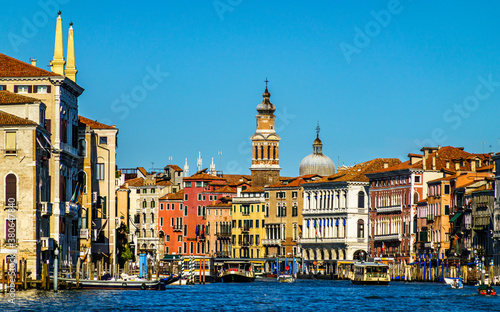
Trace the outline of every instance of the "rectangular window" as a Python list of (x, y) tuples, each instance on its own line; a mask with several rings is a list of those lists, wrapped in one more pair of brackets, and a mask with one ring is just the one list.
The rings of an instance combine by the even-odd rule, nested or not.
[[(183, 210), (183, 205), (181, 202), (179, 205), (179, 210)], [(172, 210), (174, 210), (174, 208), (172, 205)]]
[(147, 193), (147, 189), (143, 189), (143, 193), (146, 194)]
[(48, 86), (44, 85), (40, 85), (42, 86), (36, 86), (35, 93), (48, 93)]
[(444, 194), (450, 194), (450, 185), (444, 185)]
[(203, 201), (207, 200), (206, 199), (206, 196), (204, 194), (203, 196)]
[(201, 194), (198, 194), (198, 201), (201, 201)]
[(203, 187), (203, 182), (197, 181), (198, 182), (194, 182), (196, 183), (196, 187)]
[(259, 245), (260, 243), (260, 236), (258, 235), (254, 236), (256, 237), (255, 241), (256, 245)]
[(171, 221), (171, 226), (174, 227), (174, 219), (172, 216)]
[(238, 227), (241, 228), (242, 226), (242, 220), (240, 220), (242, 219), (238, 220)]
[(184, 194), (184, 200), (187, 201), (188, 199), (188, 194)]
[(450, 214), (450, 210), (449, 205), (445, 205), (445, 215), (449, 215)]
[(153, 187), (151, 190), (152, 195), (153, 194), (155, 193), (155, 189)]
[(297, 217), (298, 215), (298, 208), (295, 204), (292, 208), (292, 217)]
[(96, 164), (96, 171), (97, 179), (100, 180), (104, 180), (105, 178), (105, 172), (104, 168), (105, 164), (101, 163), (97, 163), (99, 164)]
[(415, 183), (420, 183), (420, 176), (415, 176)]
[(6, 154), (15, 154), (16, 152), (16, 132), (6, 132), (5, 151)]
[(257, 219), (255, 225), (256, 223), (256, 228), (259, 228), (259, 221), (261, 220)]
[[(166, 204), (166, 210), (170, 210), (170, 204), (169, 203)], [(163, 204), (162, 205), (163, 206)], [(162, 207), (163, 208), (163, 207)], [(162, 209), (163, 210), (163, 209)]]
[(232, 228), (236, 228), (236, 220), (232, 220)]
[(99, 139), (99, 144), (101, 144), (106, 145), (107, 143), (107, 137), (105, 136), (100, 136)]
[(292, 194), (292, 198), (297, 198), (297, 197), (298, 192), (297, 191), (293, 191)]
[(14, 86), (14, 92), (17, 93), (29, 93), (29, 87), (26, 85), (17, 85), (19, 86)]
[(190, 188), (191, 186), (191, 182), (185, 182), (185, 188)]
[(160, 217), (160, 226), (163, 226), (163, 217)]
[(164, 205), (162, 202), (160, 205), (160, 210), (164, 210)]

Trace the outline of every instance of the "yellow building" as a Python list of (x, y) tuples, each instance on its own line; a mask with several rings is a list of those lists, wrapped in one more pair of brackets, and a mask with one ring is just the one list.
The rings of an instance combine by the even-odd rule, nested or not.
[(309, 182), (321, 176), (312, 174), (283, 181), (265, 188), (266, 208), (265, 217), (265, 235), (263, 242), (266, 257), (275, 257), (279, 256), (294, 257), (300, 253), (297, 246), (298, 238), (302, 236), (302, 222), (303, 190), (302, 183)]
[(78, 185), (81, 196), (81, 205), (79, 222), (80, 230), (80, 256), (92, 255), (92, 261), (103, 259), (116, 259), (115, 232), (120, 223), (120, 218), (116, 211), (115, 188), (117, 136), (119, 130), (114, 126), (109, 126), (87, 118), (79, 116), (79, 138), (78, 143), (80, 160), (78, 178)]
[(238, 196), (233, 198), (232, 213), (232, 258), (259, 258), (264, 257), (264, 247), (262, 244), (265, 232), (265, 206), (266, 200), (264, 196), (264, 187), (251, 187), (245, 190), (238, 189)]

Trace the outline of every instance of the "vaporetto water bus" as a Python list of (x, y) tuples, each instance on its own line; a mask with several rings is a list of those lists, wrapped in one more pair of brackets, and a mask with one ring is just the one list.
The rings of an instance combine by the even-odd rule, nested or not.
[(356, 262), (353, 268), (354, 272), (352, 280), (352, 284), (370, 284), (387, 285), (390, 281), (390, 277), (388, 273), (389, 266), (385, 264), (376, 262)]

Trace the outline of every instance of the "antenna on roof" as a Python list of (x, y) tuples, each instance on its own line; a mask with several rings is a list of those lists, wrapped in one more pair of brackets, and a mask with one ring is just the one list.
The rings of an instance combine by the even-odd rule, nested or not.
[[(218, 169), (222, 171), (222, 160), (221, 162), (222, 155), (222, 151), (218, 151), (219, 161), (219, 168), (221, 169)], [(266, 79), (267, 81), (267, 78)]]
[(172, 164), (173, 157), (171, 156), (169, 156), (169, 164)]
[(484, 146), (485, 142), (482, 142), (483, 148), (482, 154), (483, 153), (484, 155)]
[(154, 162), (151, 162), (152, 166), (151, 171), (152, 174), (154, 170)]

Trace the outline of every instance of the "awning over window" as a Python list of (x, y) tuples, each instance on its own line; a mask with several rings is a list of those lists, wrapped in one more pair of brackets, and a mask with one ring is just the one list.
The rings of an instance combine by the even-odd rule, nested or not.
[(463, 213), (460, 212), (456, 214), (452, 217), (454, 218), (451, 218), (449, 222), (455, 222)]

